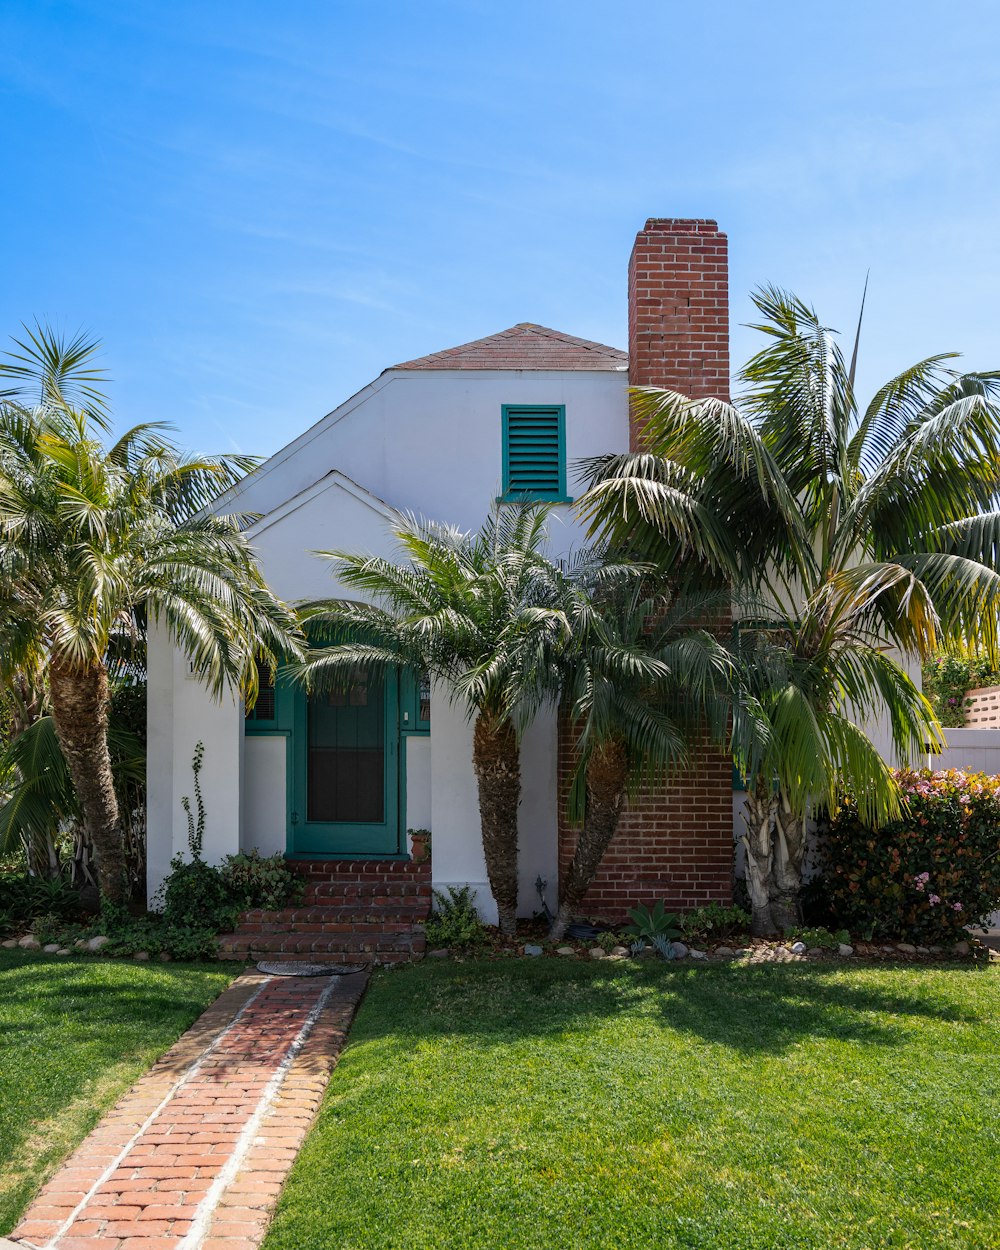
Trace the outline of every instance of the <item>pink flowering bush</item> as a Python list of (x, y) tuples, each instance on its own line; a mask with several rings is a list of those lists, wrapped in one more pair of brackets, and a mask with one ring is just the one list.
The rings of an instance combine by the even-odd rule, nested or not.
[(827, 883), (837, 922), (866, 935), (934, 944), (958, 941), (964, 926), (976, 923), (1000, 906), (1000, 777), (954, 771), (924, 772), (901, 771), (896, 774), (907, 806), (904, 818), (875, 831), (860, 820), (856, 804), (849, 795), (831, 825), (827, 854)]

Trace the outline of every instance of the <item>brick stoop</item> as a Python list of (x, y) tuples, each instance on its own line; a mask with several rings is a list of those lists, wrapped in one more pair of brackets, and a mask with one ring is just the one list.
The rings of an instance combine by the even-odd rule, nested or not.
[(421, 957), (425, 950), (423, 923), (429, 913), (431, 901), (431, 861), (393, 860), (350, 860), (328, 861), (289, 861), (305, 885), (304, 898), (296, 906), (279, 910), (256, 909), (243, 913), (237, 931), (219, 938), (219, 958), (228, 959), (304, 960), (386, 964), (404, 962)]

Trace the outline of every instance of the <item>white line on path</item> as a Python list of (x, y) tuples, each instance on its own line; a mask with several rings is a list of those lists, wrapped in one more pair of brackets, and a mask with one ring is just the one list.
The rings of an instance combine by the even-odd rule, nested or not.
[(255, 1111), (242, 1130), (232, 1153), (199, 1204), (191, 1229), (179, 1243), (178, 1250), (199, 1250), (207, 1234), (211, 1221), (222, 1195), (235, 1178), (252, 1145), (263, 1118), (274, 1102), (288, 1071), (312, 1030), (338, 981), (337, 977), (331, 977), (267, 1085)]
[[(118, 1168), (129, 1152), (181, 1088), (200, 1070), (206, 1060), (229, 1034), (244, 1014), (257, 999), (273, 978), (268, 976), (243, 1004), (226, 1027), (218, 1034), (197, 1059), (172, 1085), (164, 1097), (92, 1185), (73, 1209), (54, 1235), (40, 1250), (57, 1250), (57, 1244), (96, 1192)], [(30, 1243), (22, 1242), (20, 1246), (26, 1246)]]

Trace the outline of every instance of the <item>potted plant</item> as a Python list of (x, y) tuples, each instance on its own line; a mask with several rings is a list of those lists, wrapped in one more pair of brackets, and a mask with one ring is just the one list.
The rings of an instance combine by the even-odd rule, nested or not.
[(408, 829), (411, 859), (415, 862), (424, 862), (430, 858), (431, 831), (427, 829)]

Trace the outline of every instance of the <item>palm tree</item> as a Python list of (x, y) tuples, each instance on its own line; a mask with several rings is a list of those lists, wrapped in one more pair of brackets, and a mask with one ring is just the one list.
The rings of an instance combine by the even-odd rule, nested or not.
[(129, 640), (143, 637), (146, 618), (161, 621), (217, 696), (228, 684), (256, 696), (257, 654), (270, 663), (298, 646), (295, 619), (265, 586), (237, 518), (206, 514), (205, 504), (240, 477), (249, 463), (243, 458), (192, 458), (181, 455), (157, 424), (137, 425), (112, 442), (100, 371), (92, 366), (96, 345), (80, 337), (67, 343), (47, 329), (35, 328), (0, 367), (0, 375), (16, 383), (0, 397), (0, 683), (7, 684), (15, 673), (46, 671), (53, 724), (94, 850), (100, 890), (109, 901), (121, 901), (125, 891), (122, 832), (108, 747), (108, 657)]
[(633, 392), (633, 404), (645, 428), (643, 452), (592, 462), (585, 508), (596, 530), (670, 572), (681, 586), (718, 577), (758, 603), (755, 620), (741, 623), (745, 654), (756, 650), (760, 672), (745, 670), (749, 686), (734, 727), (736, 752), (750, 771), (751, 841), (760, 848), (749, 884), (768, 889), (782, 919), (795, 912), (806, 814), (817, 803), (834, 801), (837, 775), (866, 797), (871, 819), (886, 820), (899, 809), (895, 783), (857, 722), (877, 711), (886, 719), (900, 760), (909, 760), (940, 732), (932, 712), (889, 651), (925, 659), (939, 646), (975, 642), (993, 657), (998, 652), (1000, 437), (997, 373), (957, 373), (942, 354), (921, 361), (882, 386), (862, 411), (854, 394), (858, 339), (848, 366), (832, 332), (796, 297), (768, 287), (753, 296), (767, 343), (741, 372), (747, 391), (733, 404), (646, 388)]
[(519, 734), (551, 693), (552, 657), (567, 638), (567, 622), (559, 602), (559, 569), (544, 555), (548, 506), (531, 503), (496, 504), (479, 534), (468, 534), (438, 524), (400, 517), (393, 530), (404, 560), (325, 552), (341, 585), (366, 597), (366, 601), (330, 600), (308, 606), (302, 611), (310, 636), (329, 645), (312, 650), (298, 672), (310, 686), (335, 687), (359, 667), (405, 666), (438, 679), (473, 721), (473, 764), (477, 781), (485, 862), (503, 934), (515, 933), (517, 902), (517, 812), (520, 793)]
[(570, 641), (558, 664), (564, 712), (574, 732), (576, 764), (569, 793), (569, 818), (581, 826), (574, 854), (564, 879), (551, 937), (560, 939), (593, 880), (616, 830), (627, 796), (687, 763), (691, 745), (708, 737), (724, 743), (728, 727), (733, 662), (723, 644), (704, 624), (719, 613), (717, 596), (677, 597), (651, 581), (648, 569), (618, 565), (596, 569), (596, 579), (583, 568), (567, 579), (566, 596)]

